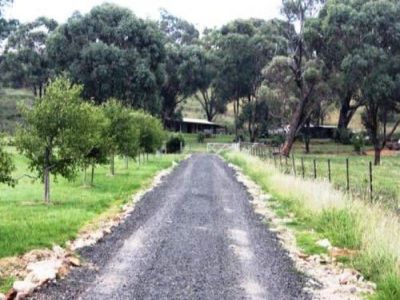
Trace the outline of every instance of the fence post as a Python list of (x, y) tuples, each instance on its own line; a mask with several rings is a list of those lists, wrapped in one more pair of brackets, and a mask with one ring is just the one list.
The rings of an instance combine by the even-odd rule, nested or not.
[(276, 157), (277, 156), (273, 155), (274, 165), (276, 169), (277, 166)]
[(281, 172), (282, 170), (282, 158), (281, 154), (279, 154), (280, 168)]
[(292, 161), (293, 171), (295, 178), (297, 176), (296, 171), (295, 158), (293, 154), (292, 155)]
[(347, 191), (351, 190), (350, 189), (350, 185), (349, 170), (349, 160), (350, 159), (346, 158), (346, 171), (347, 187)]
[(305, 177), (305, 172), (304, 163), (304, 159), (305, 158), (301, 157), (301, 164), (302, 170), (302, 174), (303, 180)]
[(373, 172), (372, 167), (372, 163), (370, 160), (369, 165), (369, 176), (370, 192), (370, 200), (372, 203), (373, 199), (373, 177), (372, 170)]
[(314, 174), (314, 179), (317, 179), (317, 174), (316, 163), (316, 159), (313, 159)]
[(330, 183), (331, 181), (331, 162), (329, 158), (328, 160), (328, 179)]

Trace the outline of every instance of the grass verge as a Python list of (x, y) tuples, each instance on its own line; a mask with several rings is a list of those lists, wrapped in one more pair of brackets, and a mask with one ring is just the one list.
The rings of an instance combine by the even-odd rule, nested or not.
[[(82, 173), (72, 182), (59, 178), (51, 184), (52, 200), (51, 205), (45, 205), (42, 200), (43, 188), (40, 181), (34, 181), (26, 177), (20, 180), (17, 186), (13, 188), (2, 185), (0, 187), (0, 258), (22, 254), (33, 249), (49, 247), (55, 244), (64, 245), (66, 241), (74, 239), (81, 228), (94, 220), (100, 215), (111, 211), (118, 212), (126, 202), (130, 200), (132, 194), (149, 184), (157, 172), (171, 166), (174, 160), (179, 160), (181, 156), (168, 155), (159, 157), (150, 157), (149, 161), (139, 166), (133, 162), (126, 170), (124, 160), (116, 160), (116, 176), (109, 176), (108, 166), (102, 166), (96, 169), (95, 176), (95, 187), (84, 186)], [(15, 153), (13, 148), (8, 149), (13, 152), (17, 171), (14, 175), (18, 177), (29, 172), (27, 168), (27, 162), (25, 157)]]
[(241, 153), (229, 152), (223, 154), (226, 160), (240, 167), (246, 175), (254, 181), (266, 192), (271, 194), (277, 204), (274, 204), (281, 214), (292, 213), (296, 219), (294, 227), (302, 227), (296, 232), (298, 245), (306, 249), (310, 253), (317, 253), (322, 250), (314, 247), (314, 241), (317, 237), (306, 232), (315, 232), (319, 238), (327, 238), (335, 246), (357, 250), (357, 256), (347, 262), (360, 271), (367, 279), (377, 283), (377, 292), (373, 297), (377, 299), (400, 299), (400, 223), (397, 215), (379, 206), (364, 202), (357, 199), (352, 199), (326, 182), (300, 179), (290, 175), (284, 175), (271, 165), (257, 158)]

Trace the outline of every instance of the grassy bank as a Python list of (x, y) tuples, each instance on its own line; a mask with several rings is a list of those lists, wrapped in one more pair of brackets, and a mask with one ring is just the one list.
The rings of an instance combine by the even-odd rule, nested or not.
[[(95, 187), (87, 187), (83, 186), (83, 174), (79, 174), (75, 181), (70, 182), (58, 177), (52, 184), (52, 205), (46, 205), (42, 203), (43, 189), (41, 181), (34, 181), (27, 177), (22, 178), (15, 188), (0, 185), (0, 258), (24, 253), (32, 249), (46, 247), (56, 244), (63, 245), (66, 241), (75, 237), (80, 228), (108, 209), (117, 209), (129, 200), (131, 195), (136, 191), (150, 183), (153, 176), (160, 170), (171, 166), (173, 161), (179, 159), (179, 156), (168, 155), (160, 157), (150, 157), (148, 162), (138, 167), (136, 163), (131, 162), (129, 169), (125, 169), (125, 162), (121, 160), (116, 160), (116, 176), (110, 177), (107, 165), (95, 169)], [(25, 157), (15, 154), (14, 158), (16, 165), (16, 177), (31, 173), (27, 170), (27, 162)]]
[(273, 206), (277, 213), (282, 216), (295, 215), (293, 221), (287, 225), (295, 231), (298, 245), (308, 253), (316, 253), (323, 250), (315, 246), (315, 240), (323, 238), (329, 239), (334, 246), (357, 250), (357, 256), (346, 262), (363, 273), (366, 278), (377, 283), (378, 290), (374, 298), (379, 299), (400, 299), (400, 223), (397, 215), (379, 206), (355, 199), (351, 199), (325, 181), (303, 180), (289, 175), (285, 175), (280, 172), (272, 165), (266, 163), (257, 158), (240, 153), (225, 153), (224, 155), (227, 160), (237, 165), (266, 192), (273, 196)]

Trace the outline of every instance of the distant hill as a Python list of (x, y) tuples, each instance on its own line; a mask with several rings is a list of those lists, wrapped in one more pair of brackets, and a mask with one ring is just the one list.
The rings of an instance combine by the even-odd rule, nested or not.
[(20, 120), (20, 115), (17, 107), (19, 102), (30, 104), (33, 102), (34, 98), (33, 94), (31, 91), (23, 89), (7, 89), (0, 89), (0, 132), (13, 133), (15, 130), (17, 124)]

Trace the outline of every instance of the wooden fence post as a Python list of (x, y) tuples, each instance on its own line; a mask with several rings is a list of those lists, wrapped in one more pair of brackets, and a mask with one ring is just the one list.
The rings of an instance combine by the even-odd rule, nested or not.
[(292, 156), (292, 161), (293, 173), (295, 177), (297, 176), (296, 171), (295, 158), (293, 154)]
[(350, 185), (349, 170), (349, 160), (350, 159), (346, 158), (346, 171), (347, 187), (347, 191), (351, 190), (350, 189)]
[(305, 158), (301, 157), (301, 164), (302, 170), (302, 174), (303, 180), (305, 177), (305, 172), (304, 163), (304, 159)]
[(313, 159), (314, 174), (314, 179), (318, 178), (317, 177), (316, 161), (316, 160), (317, 159)]
[(370, 160), (369, 165), (369, 183), (370, 187), (369, 185), (370, 191), (370, 201), (373, 202), (373, 182), (372, 163)]
[(331, 162), (329, 158), (328, 160), (328, 179), (330, 183), (331, 181)]

